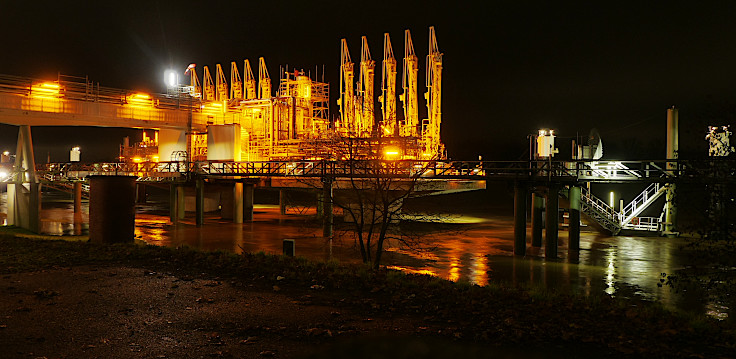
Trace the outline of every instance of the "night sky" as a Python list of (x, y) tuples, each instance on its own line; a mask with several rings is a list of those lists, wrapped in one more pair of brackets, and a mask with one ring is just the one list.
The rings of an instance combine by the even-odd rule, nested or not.
[[(164, 2), (152, 1), (93, 1), (89, 2), (5, 1), (0, 4), (0, 73), (54, 80), (58, 74), (86, 76), (104, 86), (164, 93), (163, 72), (168, 68), (184, 70), (189, 63), (197, 63), (201, 79), (201, 66), (221, 63), (226, 70), (232, 60), (240, 64), (247, 57), (255, 67), (259, 56), (265, 57), (275, 88), (280, 66), (326, 70), (325, 78), (331, 85), (333, 98), (338, 98), (340, 38), (347, 38), (353, 60), (360, 60), (360, 36), (367, 35), (379, 76), (383, 33), (389, 31), (398, 62), (403, 55), (403, 29), (411, 29), (420, 65), (420, 106), (426, 114), (423, 97), (428, 26), (435, 26), (440, 50), (444, 53), (442, 138), (452, 159), (527, 159), (528, 135), (543, 127), (555, 128), (559, 134), (561, 151), (569, 153), (570, 139), (597, 127), (603, 139), (605, 157), (611, 159), (664, 158), (666, 109), (674, 105), (680, 109), (681, 156), (707, 156), (706, 126), (710, 124), (732, 124), (736, 110), (736, 2), (657, 1), (641, 2), (553, 2), (487, 1), (482, 5), (467, 1), (426, 2), (398, 1), (339, 2), (239, 1)], [(83, 146), (83, 160), (113, 160), (124, 135), (140, 135), (140, 131), (106, 129), (32, 128), (38, 163), (45, 161), (47, 152), (53, 161), (67, 160), (71, 145)], [(0, 150), (14, 150), (17, 128), (0, 124)], [(337, 108), (333, 99), (330, 112), (336, 116)]]

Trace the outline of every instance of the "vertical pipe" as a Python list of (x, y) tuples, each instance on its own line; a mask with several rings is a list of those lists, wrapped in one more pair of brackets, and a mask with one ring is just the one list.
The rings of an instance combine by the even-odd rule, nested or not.
[(233, 189), (233, 223), (243, 223), (243, 199), (244, 201), (243, 194), (243, 182), (235, 182)]
[[(679, 118), (678, 111), (674, 106), (667, 110), (667, 169), (673, 174), (677, 168), (677, 163), (668, 161), (678, 159), (679, 147), (679, 131), (678, 126)], [(666, 185), (665, 221), (663, 235), (674, 235), (676, 231), (677, 211), (675, 203), (676, 188), (674, 182)]]
[(244, 195), (243, 216), (243, 220), (247, 222), (253, 221), (254, 215), (254, 191), (255, 185), (251, 183), (245, 183), (244, 186)]
[(558, 236), (558, 187), (555, 183), (550, 183), (548, 189), (546, 205), (545, 236), (545, 258), (557, 258)]
[(203, 226), (204, 222), (204, 188), (205, 186), (203, 178), (199, 177), (195, 179), (195, 222), (197, 227)]
[(570, 204), (569, 209), (569, 235), (568, 250), (575, 251), (579, 250), (580, 246), (580, 211), (581, 189), (579, 186), (571, 186), (569, 192), (569, 200)]
[(279, 208), (281, 216), (286, 214), (287, 197), (287, 194), (285, 189), (280, 189), (279, 192)]
[(542, 247), (542, 235), (543, 221), (542, 214), (545, 201), (543, 196), (537, 193), (532, 193), (532, 211), (531, 215), (532, 227), (532, 247)]
[(323, 218), (323, 236), (329, 238), (333, 237), (333, 203), (332, 180), (328, 178), (323, 178), (323, 186), (324, 210), (325, 214)]
[(514, 255), (521, 256), (525, 256), (526, 246), (526, 212), (527, 190), (526, 185), (517, 181), (514, 185)]

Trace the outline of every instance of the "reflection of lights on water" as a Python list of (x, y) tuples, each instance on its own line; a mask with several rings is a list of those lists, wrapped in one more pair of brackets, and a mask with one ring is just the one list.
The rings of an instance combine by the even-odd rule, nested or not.
[(470, 264), (470, 269), (471, 275), (470, 282), (477, 285), (484, 286), (488, 284), (488, 279), (487, 272), (488, 268), (487, 263), (487, 258), (484, 256), (479, 256), (475, 255), (471, 257)]
[(460, 276), (460, 265), (459, 260), (457, 257), (453, 256), (452, 258), (451, 256), (450, 264), (449, 262), (450, 268), (448, 274), (448, 278), (450, 281), (454, 281), (454, 282), (458, 280)]
[(706, 314), (709, 316), (714, 318), (718, 320), (726, 320), (728, 317), (728, 313), (729, 307), (718, 303), (715, 303), (711, 301), (705, 306)]
[(431, 270), (427, 269), (417, 269), (411, 268), (404, 266), (386, 266), (387, 269), (389, 269), (401, 271), (405, 273), (412, 274), (417, 274), (428, 275), (438, 277), (437, 273)]
[(605, 291), (607, 294), (612, 295), (615, 293), (614, 281), (616, 272), (614, 262), (615, 264), (615, 258), (616, 256), (612, 247), (611, 250), (607, 253), (606, 257), (608, 264), (606, 271), (606, 281), (607, 287)]

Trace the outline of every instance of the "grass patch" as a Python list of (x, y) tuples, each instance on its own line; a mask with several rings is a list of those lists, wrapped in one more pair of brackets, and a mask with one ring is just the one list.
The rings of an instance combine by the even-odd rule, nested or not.
[(468, 340), (500, 345), (573, 345), (583, 343), (623, 353), (659, 357), (688, 357), (692, 355), (707, 357), (727, 357), (736, 352), (734, 328), (723, 322), (671, 312), (656, 304), (610, 298), (605, 296), (593, 297), (511, 288), (496, 285), (481, 287), (467, 283), (456, 283), (430, 276), (410, 274), (389, 270), (373, 270), (363, 265), (341, 265), (334, 262), (315, 262), (304, 259), (258, 253), (233, 254), (226, 252), (204, 252), (185, 247), (173, 248), (131, 244), (100, 245), (87, 242), (23, 238), (21, 233), (1, 232), (0, 237), (0, 274), (40, 270), (62, 266), (123, 264), (184, 275), (231, 279), (267, 290), (277, 286), (282, 293), (301, 297), (308, 294), (314, 303), (336, 307), (347, 306), (371, 316), (399, 314), (413, 316), (432, 333), (458, 340)]

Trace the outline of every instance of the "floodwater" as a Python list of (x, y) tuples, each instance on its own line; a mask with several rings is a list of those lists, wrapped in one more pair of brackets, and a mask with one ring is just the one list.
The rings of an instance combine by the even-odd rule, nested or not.
[[(551, 260), (544, 258), (544, 249), (529, 247), (526, 257), (513, 257), (513, 219), (503, 205), (487, 207), (473, 205), (473, 201), (459, 195), (455, 202), (451, 196), (423, 199), (405, 205), (406, 214), (417, 214), (429, 208), (433, 214), (416, 216), (422, 219), (407, 226), (415, 232), (418, 227), (422, 233), (413, 244), (419, 248), (409, 248), (395, 241), (389, 244), (382, 261), (387, 266), (407, 272), (429, 274), (456, 281), (465, 281), (479, 285), (494, 283), (521, 286), (534, 286), (589, 295), (607, 295), (658, 301), (668, 307), (707, 314), (722, 319), (728, 318), (730, 306), (697, 289), (677, 293), (667, 286), (659, 287), (660, 273), (671, 273), (685, 266), (688, 259), (678, 248), (684, 244), (684, 240), (653, 237), (605, 236), (585, 226), (581, 234), (581, 251), (567, 254), (567, 231), (560, 231), (559, 259)], [(254, 222), (239, 224), (220, 219), (218, 214), (206, 214), (204, 227), (195, 227), (192, 212), (178, 224), (171, 224), (167, 215), (168, 204), (149, 200), (148, 204), (138, 206), (136, 218), (136, 237), (150, 244), (175, 247), (184, 245), (205, 250), (224, 250), (236, 253), (261, 251), (274, 254), (282, 253), (282, 239), (295, 239), (296, 254), (315, 260), (334, 260), (351, 263), (360, 263), (360, 253), (349, 233), (338, 228), (333, 240), (322, 238), (322, 228), (313, 219), (314, 209), (307, 206), (289, 206), (286, 215), (280, 215), (278, 205), (255, 205)], [(55, 235), (88, 234), (88, 206), (83, 202), (83, 215), (74, 216), (72, 200), (65, 194), (44, 194), (42, 217), (42, 232)], [(440, 215), (435, 214), (436, 207), (451, 211)], [(0, 211), (4, 211), (4, 198), (0, 198)], [(462, 211), (463, 203), (471, 209)]]

